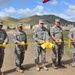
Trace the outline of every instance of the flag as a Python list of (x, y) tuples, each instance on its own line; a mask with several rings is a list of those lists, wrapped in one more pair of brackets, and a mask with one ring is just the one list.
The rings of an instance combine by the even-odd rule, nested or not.
[(45, 3), (51, 0), (43, 0), (43, 3)]

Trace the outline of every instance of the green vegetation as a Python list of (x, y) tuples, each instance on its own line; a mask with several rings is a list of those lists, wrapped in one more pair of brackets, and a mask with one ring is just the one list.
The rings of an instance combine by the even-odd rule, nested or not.
[(34, 42), (33, 35), (33, 31), (31, 30), (23, 30), (26, 32), (27, 36), (29, 42)]

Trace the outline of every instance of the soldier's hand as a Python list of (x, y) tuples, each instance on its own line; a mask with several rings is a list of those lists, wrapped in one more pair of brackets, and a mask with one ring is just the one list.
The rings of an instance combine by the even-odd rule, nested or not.
[(55, 41), (57, 43), (61, 43), (63, 41), (60, 39)]
[(75, 42), (75, 39), (72, 39), (72, 42)]
[(42, 40), (38, 43), (42, 44), (46, 41)]
[(4, 48), (6, 45), (5, 41), (3, 44)]
[(56, 43), (60, 43), (59, 40), (55, 40)]
[(0, 49), (2, 46), (2, 44), (0, 44)]
[(21, 42), (20, 45), (25, 45), (25, 43), (23, 42)]

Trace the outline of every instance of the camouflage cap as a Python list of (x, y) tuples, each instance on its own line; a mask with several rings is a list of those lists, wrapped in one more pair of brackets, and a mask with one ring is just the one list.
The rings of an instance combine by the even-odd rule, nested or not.
[(22, 27), (22, 23), (18, 23), (18, 27)]
[(0, 21), (0, 25), (3, 25), (3, 21)]
[(60, 22), (60, 19), (56, 18), (55, 21), (56, 22)]
[(39, 22), (40, 23), (44, 23), (44, 19), (40, 19)]

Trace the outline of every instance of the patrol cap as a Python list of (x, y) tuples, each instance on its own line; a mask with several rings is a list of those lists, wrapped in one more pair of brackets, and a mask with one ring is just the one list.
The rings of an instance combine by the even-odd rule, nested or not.
[(18, 23), (18, 27), (22, 27), (22, 23)]
[(40, 19), (39, 22), (40, 23), (44, 23), (44, 19)]
[(60, 22), (60, 19), (56, 18), (55, 21), (56, 22)]
[(0, 21), (0, 25), (3, 25), (3, 21)]

